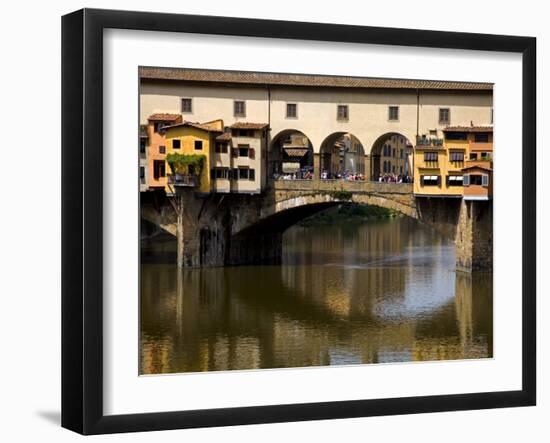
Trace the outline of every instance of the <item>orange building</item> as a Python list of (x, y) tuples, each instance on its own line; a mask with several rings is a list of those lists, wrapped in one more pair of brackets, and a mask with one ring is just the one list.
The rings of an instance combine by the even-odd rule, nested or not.
[(183, 123), (181, 114), (156, 113), (148, 117), (147, 132), (148, 141), (147, 158), (148, 167), (147, 182), (147, 187), (149, 190), (164, 189), (166, 185), (166, 164), (165, 160), (167, 150), (165, 133), (162, 129), (167, 126)]
[(463, 178), (463, 200), (488, 200), (492, 198), (493, 192), (493, 126), (472, 126), (467, 127), (448, 127), (444, 130), (445, 134), (446, 146), (453, 143), (453, 138), (458, 142), (466, 141), (467, 145), (466, 154), (462, 170)]

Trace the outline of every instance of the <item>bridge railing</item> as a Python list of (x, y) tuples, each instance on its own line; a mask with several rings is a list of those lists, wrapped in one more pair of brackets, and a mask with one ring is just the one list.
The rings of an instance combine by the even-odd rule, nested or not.
[(311, 179), (307, 180), (272, 180), (269, 184), (274, 190), (317, 191), (342, 191), (362, 193), (376, 193), (411, 194), (413, 191), (413, 185), (410, 183), (385, 183), (369, 181), (356, 181), (336, 179)]

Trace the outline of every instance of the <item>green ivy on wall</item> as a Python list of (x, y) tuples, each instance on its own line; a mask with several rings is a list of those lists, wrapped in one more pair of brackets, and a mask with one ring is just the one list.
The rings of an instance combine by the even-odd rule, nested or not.
[(189, 154), (171, 153), (166, 156), (167, 161), (173, 174), (194, 175), (200, 178), (205, 163), (206, 157), (202, 154)]

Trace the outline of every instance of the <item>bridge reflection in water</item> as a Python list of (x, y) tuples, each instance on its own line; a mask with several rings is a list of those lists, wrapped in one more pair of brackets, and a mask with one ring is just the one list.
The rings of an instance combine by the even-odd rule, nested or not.
[(173, 264), (142, 264), (142, 295), (140, 372), (144, 374), (393, 362), (481, 358), (492, 357), (492, 275), (455, 273), (454, 244), (412, 219), (404, 217), (355, 225), (303, 227), (295, 226), (284, 234), (283, 261), (282, 266), (252, 266), (177, 270)]

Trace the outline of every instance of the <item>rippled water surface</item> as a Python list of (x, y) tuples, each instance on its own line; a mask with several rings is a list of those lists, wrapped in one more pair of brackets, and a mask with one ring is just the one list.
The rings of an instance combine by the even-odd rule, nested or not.
[[(141, 329), (140, 372), (144, 374), (371, 363), (481, 358), (492, 357), (492, 274), (461, 274), (454, 271), (454, 246), (429, 228), (406, 217), (360, 224), (304, 227), (296, 226), (284, 233), (283, 262), (282, 266), (256, 266), (213, 268), (178, 271), (173, 264), (141, 264)], [(163, 260), (173, 254), (175, 243), (172, 239), (159, 237), (142, 243), (143, 255), (150, 261), (156, 257)]]

